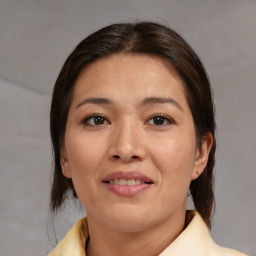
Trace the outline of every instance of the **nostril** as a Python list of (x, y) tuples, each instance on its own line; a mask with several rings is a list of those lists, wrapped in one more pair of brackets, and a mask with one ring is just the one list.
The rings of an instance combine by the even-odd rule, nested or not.
[(123, 157), (119, 155), (114, 155), (113, 154), (112, 159), (123, 159), (125, 161), (138, 160), (140, 157), (136, 155), (131, 156), (127, 158), (125, 157)]

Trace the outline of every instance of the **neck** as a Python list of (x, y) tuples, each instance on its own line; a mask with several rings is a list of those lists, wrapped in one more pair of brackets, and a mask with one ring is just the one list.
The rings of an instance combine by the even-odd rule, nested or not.
[(131, 256), (145, 256), (143, 255), (152, 256), (159, 255), (165, 248), (172, 243), (183, 230), (185, 225), (185, 213), (181, 216), (180, 214), (176, 217), (171, 218), (156, 225), (138, 232), (125, 232), (113, 230), (103, 226), (96, 222), (88, 216), (88, 223), (90, 235), (90, 240), (88, 244), (86, 252), (86, 256)]

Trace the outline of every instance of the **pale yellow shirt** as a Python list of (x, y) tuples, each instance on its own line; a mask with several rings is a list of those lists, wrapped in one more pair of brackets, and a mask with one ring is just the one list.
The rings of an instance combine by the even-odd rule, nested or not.
[[(211, 238), (207, 227), (200, 215), (195, 211), (188, 211), (187, 214), (192, 219), (183, 232), (158, 256), (247, 256), (242, 253), (235, 250), (218, 246)], [(89, 236), (88, 226), (87, 223), (87, 219), (83, 218), (74, 225), (64, 238), (57, 246), (48, 256), (86, 256), (85, 251), (85, 244)]]

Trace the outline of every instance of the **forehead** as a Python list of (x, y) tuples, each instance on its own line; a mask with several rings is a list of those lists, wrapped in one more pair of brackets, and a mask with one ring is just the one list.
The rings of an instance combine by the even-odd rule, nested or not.
[(183, 82), (179, 75), (171, 63), (164, 59), (156, 56), (147, 55), (143, 54), (115, 54), (109, 56), (105, 58), (102, 58), (93, 62), (83, 69), (78, 77), (75, 86), (83, 81), (85, 82), (93, 79), (94, 81), (104, 79), (109, 75), (113, 79), (122, 79), (125, 75), (125, 78), (135, 79), (144, 75), (153, 78), (162, 76), (164, 79), (168, 77), (172, 77), (179, 81), (179, 82), (183, 84)]
[(76, 101), (82, 100), (82, 97), (87, 96), (102, 96), (112, 98), (114, 97), (119, 98), (122, 96), (127, 97), (132, 95), (134, 98), (139, 97), (147, 97), (158, 96), (163, 97), (168, 96), (174, 96), (178, 98), (185, 98), (184, 87), (183, 83), (179, 76), (173, 67), (169, 62), (158, 57), (138, 54), (117, 54), (97, 60), (86, 67), (81, 73), (76, 82), (73, 96), (73, 100)]
[(150, 68), (151, 67), (157, 68), (157, 73), (162, 70), (166, 70), (178, 79), (182, 81), (179, 75), (173, 66), (167, 59), (161, 58), (157, 56), (142, 54), (126, 53), (128, 54), (121, 53), (119, 54), (114, 54), (97, 60), (91, 63), (85, 67), (79, 75), (78, 80), (85, 76), (85, 75), (94, 71), (99, 68), (102, 68), (102, 71), (107, 72), (113, 72), (112, 67), (116, 68), (115, 69), (116, 73), (123, 71), (123, 68), (134, 68), (141, 67), (142, 64), (145, 68), (145, 70)]

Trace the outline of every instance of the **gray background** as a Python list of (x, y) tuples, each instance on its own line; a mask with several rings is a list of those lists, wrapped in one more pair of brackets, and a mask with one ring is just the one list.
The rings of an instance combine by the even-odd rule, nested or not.
[[(0, 0), (0, 168), (1, 173), (0, 186), (0, 256), (46, 255), (52, 247), (48, 239), (47, 230), (51, 240), (54, 244), (53, 227), (48, 216), (48, 207), (50, 186), (51, 150), (49, 135), (49, 113), (51, 93), (57, 75), (66, 57), (79, 41), (94, 30), (113, 22), (133, 21), (140, 19), (159, 21), (174, 28), (189, 42), (199, 55), (207, 68), (214, 89), (218, 130), (218, 145), (216, 173), (216, 195), (217, 207), (213, 224), (212, 235), (217, 243), (240, 250), (251, 255), (256, 255), (256, 227), (255, 223), (256, 203), (255, 197), (256, 177), (256, 111), (256, 0), (250, 0), (130, 0), (64, 1), (34, 0)], [(55, 225), (57, 237), (61, 238), (74, 222), (83, 215), (71, 205), (67, 210), (57, 217)]]

